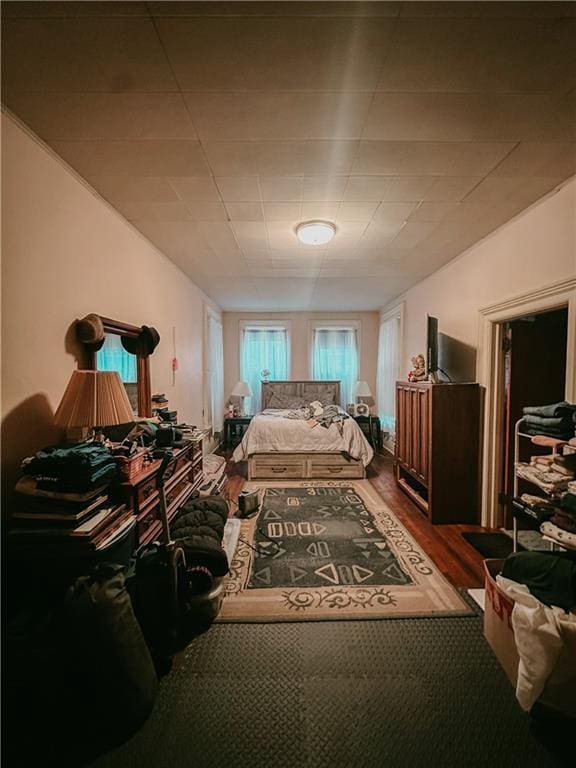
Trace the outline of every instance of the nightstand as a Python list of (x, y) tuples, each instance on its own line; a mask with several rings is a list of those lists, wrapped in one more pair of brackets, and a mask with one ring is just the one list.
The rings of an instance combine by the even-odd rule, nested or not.
[(378, 416), (369, 415), (363, 416), (352, 416), (372, 446), (375, 452), (382, 450), (382, 440), (380, 420)]
[(241, 417), (230, 417), (224, 419), (224, 450), (229, 450), (240, 442), (248, 425), (249, 425), (253, 417), (251, 416), (245, 416)]

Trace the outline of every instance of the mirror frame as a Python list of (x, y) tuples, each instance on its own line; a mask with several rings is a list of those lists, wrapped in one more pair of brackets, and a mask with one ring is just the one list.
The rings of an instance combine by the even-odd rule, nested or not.
[[(136, 355), (137, 361), (137, 378), (138, 412), (138, 417), (152, 417), (150, 370), (149, 356)], [(103, 325), (105, 333), (109, 333), (136, 338), (141, 334), (143, 328), (99, 315)], [(97, 370), (97, 353), (93, 350), (87, 350), (87, 368), (93, 370)]]

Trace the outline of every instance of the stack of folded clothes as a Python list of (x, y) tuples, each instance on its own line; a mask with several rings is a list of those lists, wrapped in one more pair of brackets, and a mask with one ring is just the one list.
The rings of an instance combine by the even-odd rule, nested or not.
[(515, 467), (517, 476), (535, 484), (551, 496), (556, 496), (564, 492), (568, 489), (568, 485), (572, 478), (563, 473), (553, 470), (551, 464), (543, 464), (530, 461), (530, 464), (522, 462), (516, 464)]
[(523, 408), (523, 423), (522, 432), (531, 435), (544, 435), (562, 440), (568, 440), (574, 437), (576, 429), (576, 406), (564, 401), (558, 403), (542, 406), (528, 406)]
[(549, 537), (570, 548), (576, 548), (576, 494), (569, 492), (564, 494), (554, 512), (554, 514), (546, 524), (542, 526), (541, 531)]
[(107, 486), (117, 473), (117, 462), (109, 449), (100, 442), (87, 442), (79, 444), (49, 447), (39, 451), (32, 457), (26, 458), (22, 463), (22, 469), (25, 475), (34, 477), (37, 490), (63, 493), (84, 493)]

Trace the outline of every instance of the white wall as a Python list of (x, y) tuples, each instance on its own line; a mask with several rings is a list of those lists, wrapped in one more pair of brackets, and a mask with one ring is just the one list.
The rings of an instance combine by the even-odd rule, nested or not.
[(309, 330), (311, 322), (332, 320), (343, 321), (360, 321), (361, 325), (360, 335), (361, 341), (360, 345), (359, 378), (366, 381), (375, 394), (378, 344), (379, 318), (378, 312), (330, 312), (316, 313), (312, 312), (270, 313), (223, 312), (224, 357), (225, 363), (225, 399), (240, 377), (240, 354), (239, 345), (241, 321), (260, 320), (270, 320), (289, 321), (291, 329), (291, 363), (290, 378), (294, 380), (306, 380), (312, 378), (309, 366), (310, 354), (310, 339)]
[[(3, 114), (3, 252), (2, 275), (3, 316), (2, 381), (3, 435), (3, 466), (12, 478), (20, 458), (55, 438), (50, 420), (74, 368), (76, 347), (71, 330), (72, 321), (92, 312), (136, 325), (156, 326), (162, 339), (151, 360), (151, 390), (165, 392), (182, 419), (202, 424), (203, 380), (203, 301), (209, 301), (193, 282), (88, 187), (65, 164), (11, 117)], [(173, 386), (171, 365), (173, 327), (176, 334), (176, 352), (180, 366)]]
[(426, 312), (439, 319), (439, 330), (465, 345), (473, 355), (478, 341), (478, 309), (576, 275), (576, 180), (572, 179), (555, 193), (539, 202), (472, 248), (392, 302), (389, 307), (403, 301), (405, 306), (403, 344), (403, 369), (410, 370), (410, 356), (425, 351), (426, 329)]

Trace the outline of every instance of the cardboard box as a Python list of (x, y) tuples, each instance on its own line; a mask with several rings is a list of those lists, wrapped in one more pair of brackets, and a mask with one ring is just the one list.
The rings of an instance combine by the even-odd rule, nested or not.
[(514, 605), (514, 601), (505, 594), (499, 587), (496, 581), (496, 575), (501, 572), (504, 560), (496, 559), (484, 560), (485, 580), (484, 634), (487, 640), (512, 684), (515, 688), (517, 682), (519, 658), (515, 643), (511, 620), (511, 616)]

